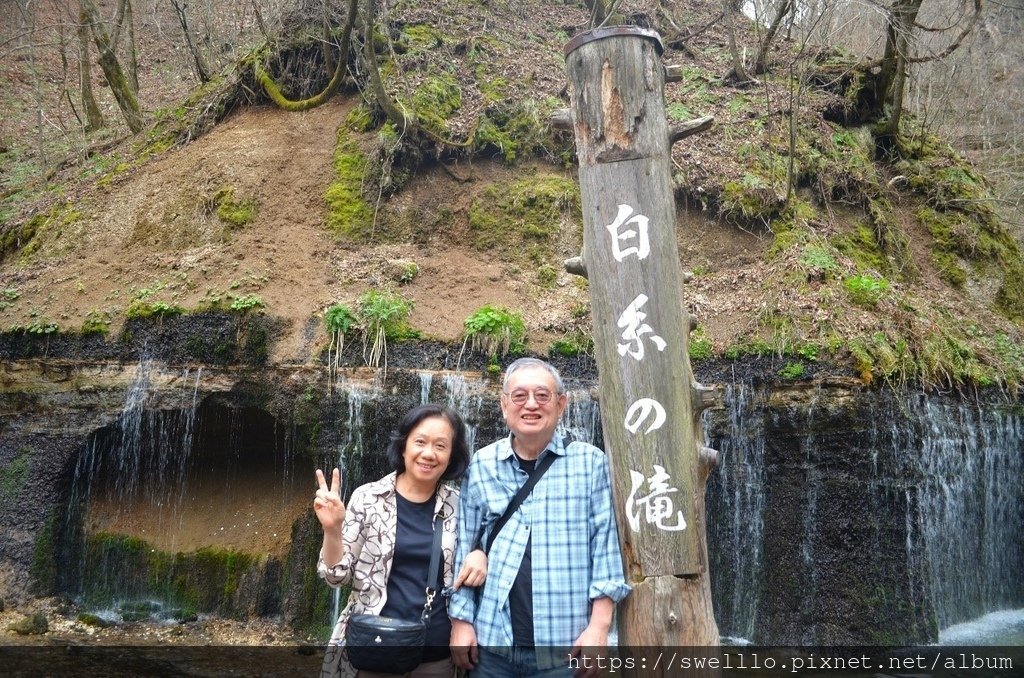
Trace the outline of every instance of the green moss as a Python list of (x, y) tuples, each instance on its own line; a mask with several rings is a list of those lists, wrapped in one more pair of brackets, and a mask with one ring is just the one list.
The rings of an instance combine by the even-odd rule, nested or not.
[(361, 103), (352, 109), (346, 118), (346, 127), (352, 131), (361, 132), (368, 132), (376, 127), (376, 121), (365, 103)]
[(557, 270), (549, 264), (541, 264), (537, 270), (537, 283), (542, 287), (549, 288), (553, 288), (557, 280)]
[(996, 300), (997, 307), (1010, 318), (1020, 321), (1024, 319), (1024, 263), (1019, 255), (1006, 263), (1003, 272), (1003, 281), (997, 293)]
[(527, 98), (522, 100), (500, 103), (487, 107), (477, 121), (477, 128), (472, 138), (473, 149), (484, 152), (491, 150), (497, 151), (507, 163), (511, 164), (520, 158), (543, 152), (552, 157), (558, 158), (563, 165), (571, 164), (574, 151), (569, 140), (558, 140), (549, 133), (547, 121), (555, 105)]
[(412, 53), (424, 51), (432, 51), (443, 46), (445, 34), (435, 26), (428, 24), (408, 24), (403, 26), (398, 39), (395, 44), (396, 51), (403, 53)]
[(44, 212), (37, 214), (19, 224), (6, 229), (0, 235), (0, 260), (19, 250), (23, 258), (29, 257), (39, 249), (41, 241), (44, 237), (56, 239), (62, 235), (65, 228), (74, 224), (82, 219), (83, 213), (69, 202), (60, 202)]
[(237, 609), (235, 598), (242, 578), (251, 571), (262, 566), (262, 559), (253, 555), (229, 549), (206, 547), (187, 553), (172, 553), (153, 548), (147, 541), (136, 537), (103, 532), (92, 535), (87, 539), (83, 587), (86, 599), (95, 604), (108, 604), (114, 600), (130, 601), (134, 598), (146, 598), (140, 606), (124, 605), (123, 610), (129, 613), (136, 612), (143, 618), (153, 611), (149, 599), (154, 596), (173, 606), (196, 612), (214, 612), (229, 616), (241, 614), (246, 610)]
[(32, 559), (30, 567), (31, 588), (37, 595), (51, 595), (56, 592), (58, 581), (57, 532), (58, 520), (58, 509), (54, 508), (50, 512), (43, 524), (34, 542)]
[(49, 630), (49, 626), (47, 618), (45, 614), (41, 612), (36, 612), (22, 618), (22, 619), (9, 625), (7, 629), (19, 635), (40, 635), (44, 634)]
[(485, 251), (497, 251), (515, 258), (529, 253), (530, 245), (536, 245), (540, 249), (534, 249), (543, 259), (550, 251), (551, 242), (565, 220), (581, 221), (580, 194), (575, 182), (561, 176), (549, 174), (538, 174), (507, 184), (495, 184), (488, 187), (473, 202), (470, 208), (469, 223), (476, 248)]
[(481, 77), (478, 73), (477, 80), (478, 88), (485, 101), (489, 104), (495, 104), (503, 101), (506, 97), (509, 84), (507, 79), (499, 76), (495, 77)]
[(167, 317), (171, 317), (183, 314), (186, 310), (179, 305), (162, 301), (155, 301), (140, 298), (132, 301), (126, 309), (125, 313), (126, 319), (149, 318), (154, 318), (162, 319)]
[(871, 226), (874, 232), (874, 237), (882, 257), (880, 262), (883, 267), (878, 270), (904, 278), (911, 277), (916, 274), (916, 266), (911, 255), (907, 236), (896, 218), (888, 201), (883, 198), (873, 198), (866, 201)]
[(723, 217), (735, 221), (739, 220), (747, 222), (759, 219), (763, 222), (767, 222), (778, 211), (780, 200), (761, 178), (749, 173), (744, 175), (739, 180), (728, 181), (723, 185), (720, 197), (719, 208)]
[(940, 278), (949, 284), (958, 288), (962, 288), (967, 281), (968, 276), (968, 272), (960, 263), (960, 259), (956, 256), (952, 254), (938, 250), (933, 250), (932, 255), (932, 261), (938, 271)]
[(453, 75), (446, 73), (435, 73), (430, 75), (417, 87), (412, 96), (412, 108), (419, 123), (436, 134), (444, 136), (447, 128), (447, 120), (462, 106), (462, 93), (457, 79)]
[(871, 225), (866, 223), (862, 223), (857, 225), (853, 232), (834, 238), (832, 243), (838, 251), (854, 260), (858, 270), (865, 271), (870, 270), (881, 271), (886, 269), (886, 260), (877, 241), (875, 232)]
[(251, 365), (262, 365), (266, 363), (269, 355), (269, 334), (264, 326), (255, 322), (250, 322), (246, 327), (244, 331), (244, 336), (241, 342), (242, 346), (242, 359), (244, 363)]
[(362, 184), (366, 170), (366, 159), (357, 146), (349, 137), (347, 130), (342, 126), (337, 134), (333, 160), (335, 177), (326, 190), (325, 197), (328, 207), (327, 224), (336, 235), (363, 241), (369, 237), (372, 224), (372, 210), (363, 198)]
[(562, 338), (554, 341), (549, 349), (549, 356), (559, 356), (572, 357), (580, 355), (588, 355), (593, 353), (593, 337), (581, 331), (575, 331), (567, 334)]
[(713, 357), (713, 346), (711, 341), (703, 327), (697, 327), (690, 335), (688, 345), (688, 352), (690, 360), (703, 360)]
[(223, 187), (215, 193), (213, 200), (218, 218), (233, 228), (239, 228), (252, 222), (257, 214), (258, 204), (256, 200), (251, 198), (235, 199), (233, 187)]
[(5, 504), (9, 505), (17, 499), (29, 476), (30, 464), (34, 451), (28, 448), (22, 448), (6, 466), (0, 469), (0, 499)]

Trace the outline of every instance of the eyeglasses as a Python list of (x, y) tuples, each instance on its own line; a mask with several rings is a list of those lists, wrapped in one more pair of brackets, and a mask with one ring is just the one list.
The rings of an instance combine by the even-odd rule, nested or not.
[(554, 396), (551, 391), (544, 389), (537, 389), (531, 392), (524, 389), (518, 389), (505, 394), (513, 404), (520, 406), (525, 405), (528, 401), (531, 393), (536, 404), (542, 406), (546, 405), (551, 402)]

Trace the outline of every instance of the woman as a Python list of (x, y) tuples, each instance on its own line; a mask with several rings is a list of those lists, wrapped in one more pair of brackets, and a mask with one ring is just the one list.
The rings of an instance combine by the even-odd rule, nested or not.
[[(457, 579), (452, 574), (457, 532), (458, 488), (451, 481), (457, 479), (470, 463), (462, 419), (450, 409), (431, 404), (415, 407), (404, 416), (388, 447), (387, 458), (394, 471), (381, 479), (355, 489), (346, 508), (340, 498), (340, 472), (334, 468), (329, 486), (321, 470), (315, 471), (319, 487), (312, 507), (325, 531), (317, 571), (333, 588), (350, 583), (352, 592), (337, 622), (325, 658), (322, 676), (357, 676), (357, 670), (349, 664), (342, 651), (347, 623), (353, 613), (379, 614), (413, 621), (419, 620), (425, 604), (424, 590), (435, 524), (442, 528), (443, 587), (479, 586), (486, 577), (486, 557), (481, 550), (470, 555)], [(447, 614), (447, 598), (438, 594), (433, 601), (423, 662), (409, 676), (416, 678), (448, 677), (453, 671), (449, 647), (451, 624)], [(378, 675), (359, 670), (360, 678)]]

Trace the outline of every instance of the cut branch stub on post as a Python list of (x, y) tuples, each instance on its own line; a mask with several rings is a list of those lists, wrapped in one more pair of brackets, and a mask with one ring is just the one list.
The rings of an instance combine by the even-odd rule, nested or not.
[(697, 413), (704, 405), (702, 393), (694, 390), (688, 355), (689, 316), (684, 309), (682, 278), (675, 227), (675, 209), (670, 162), (670, 136), (665, 115), (662, 46), (658, 33), (634, 27), (612, 27), (585, 32), (569, 42), (565, 49), (583, 209), (584, 243), (582, 262), (589, 280), (605, 448), (609, 456), (620, 541), (633, 593), (619, 609), (621, 645), (717, 645), (718, 636), (711, 605), (703, 515), (703, 486)]

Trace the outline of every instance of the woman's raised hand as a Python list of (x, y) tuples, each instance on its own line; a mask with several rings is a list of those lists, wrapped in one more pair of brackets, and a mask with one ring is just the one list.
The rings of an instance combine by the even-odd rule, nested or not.
[(314, 511), (317, 517), (325, 531), (340, 529), (345, 517), (345, 507), (340, 497), (341, 477), (339, 469), (334, 467), (332, 474), (331, 483), (328, 484), (323, 473), (319, 468), (315, 471), (318, 487), (313, 504)]

